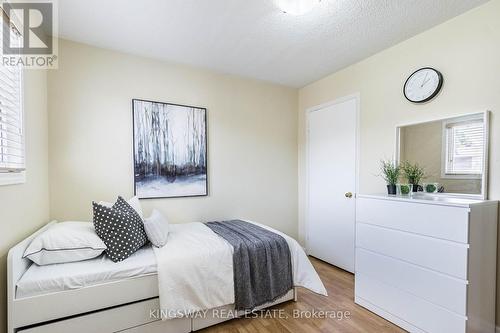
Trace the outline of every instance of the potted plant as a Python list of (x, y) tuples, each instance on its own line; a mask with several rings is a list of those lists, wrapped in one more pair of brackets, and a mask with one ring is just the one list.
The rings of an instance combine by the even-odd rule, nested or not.
[(411, 194), (413, 185), (411, 184), (398, 184), (397, 186), (398, 190), (398, 194), (403, 196), (407, 196)]
[(419, 184), (421, 180), (425, 177), (425, 173), (423, 168), (417, 164), (418, 163), (413, 164), (407, 161), (402, 164), (401, 168), (404, 176), (407, 179), (408, 183), (413, 185), (413, 192), (417, 192), (420, 186)]
[(423, 187), (425, 192), (428, 193), (437, 193), (439, 188), (439, 183), (424, 183)]
[(381, 177), (386, 181), (387, 185), (387, 190), (389, 195), (396, 195), (396, 189), (397, 191), (396, 185), (398, 181), (400, 174), (400, 168), (398, 164), (392, 161), (388, 160), (382, 160), (380, 163), (381, 173), (382, 171)]

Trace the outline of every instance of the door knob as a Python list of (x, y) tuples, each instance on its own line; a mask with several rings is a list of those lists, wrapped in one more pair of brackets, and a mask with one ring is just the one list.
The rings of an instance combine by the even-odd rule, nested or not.
[(352, 198), (353, 195), (352, 192), (346, 192), (345, 195), (346, 198)]

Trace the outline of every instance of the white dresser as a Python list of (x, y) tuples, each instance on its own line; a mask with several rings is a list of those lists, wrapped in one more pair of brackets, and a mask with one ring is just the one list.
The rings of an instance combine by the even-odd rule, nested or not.
[(497, 232), (497, 202), (420, 196), (416, 198), (391, 197), (384, 195), (358, 195), (356, 214), (355, 302), (411, 332), (444, 333), (495, 333), (495, 307)]

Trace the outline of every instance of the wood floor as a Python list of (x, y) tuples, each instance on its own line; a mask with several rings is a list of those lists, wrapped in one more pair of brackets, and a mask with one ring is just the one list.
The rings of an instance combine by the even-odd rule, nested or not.
[[(306, 333), (315, 332), (333, 333), (334, 332), (359, 333), (406, 332), (389, 322), (354, 303), (354, 279), (353, 275), (319, 260), (312, 258), (310, 259), (319, 274), (328, 292), (328, 297), (320, 296), (299, 287), (298, 302), (291, 301), (271, 308), (272, 312), (262, 312), (260, 317), (254, 318), (236, 319), (199, 331), (205, 333), (275, 333), (302, 332)], [(316, 317), (324, 318), (296, 318), (299, 310), (301, 314), (311, 314), (312, 310), (321, 310), (329, 312), (316, 312)], [(340, 319), (347, 311), (350, 315)], [(274, 314), (274, 318), (270, 315)]]

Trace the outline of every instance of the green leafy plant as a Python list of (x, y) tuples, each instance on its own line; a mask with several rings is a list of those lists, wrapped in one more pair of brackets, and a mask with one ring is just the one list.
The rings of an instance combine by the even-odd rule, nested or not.
[(404, 161), (401, 167), (404, 176), (407, 180), (409, 184), (418, 185), (419, 185), (420, 181), (425, 177), (425, 173), (424, 168), (418, 165), (417, 163), (413, 164), (407, 161)]
[(428, 193), (434, 193), (437, 189), (436, 185), (432, 184), (426, 184), (425, 191)]
[(400, 190), (401, 194), (406, 195), (408, 195), (410, 193), (410, 189), (411, 185), (407, 184), (400, 184)]
[(380, 163), (381, 175), (388, 185), (395, 185), (398, 181), (400, 174), (401, 169), (400, 168), (398, 164), (390, 160), (381, 160)]

